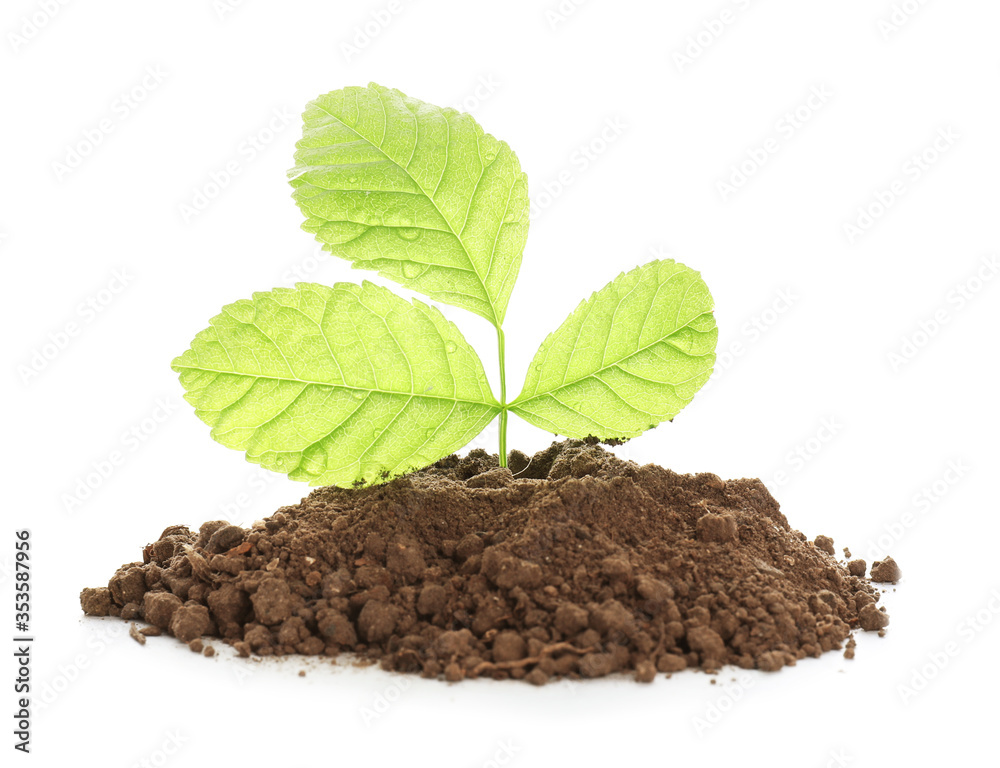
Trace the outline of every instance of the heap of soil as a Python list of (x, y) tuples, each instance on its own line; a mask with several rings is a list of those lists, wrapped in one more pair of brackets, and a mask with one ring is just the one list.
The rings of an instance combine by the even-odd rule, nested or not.
[(245, 655), (352, 655), (388, 669), (456, 680), (481, 676), (525, 679), (537, 685), (561, 676), (592, 678), (626, 670), (642, 681), (690, 667), (713, 671), (726, 664), (771, 671), (840, 647), (855, 627), (881, 631), (889, 617), (875, 606), (880, 596), (864, 578), (864, 563), (838, 564), (828, 536), (811, 543), (791, 526), (759, 479), (723, 480), (714, 474), (679, 475), (655, 465), (637, 466), (585, 441), (563, 441), (531, 458), (513, 451), (507, 468), (498, 468), (496, 457), (477, 449), (464, 458), (451, 456), (424, 470), (377, 487), (357, 489), (322, 488), (247, 530), (219, 521), (205, 523), (197, 533), (175, 525), (143, 549), (143, 561), (123, 565), (104, 588), (83, 590), (80, 601), (86, 614), (145, 621), (188, 643), (218, 636)]

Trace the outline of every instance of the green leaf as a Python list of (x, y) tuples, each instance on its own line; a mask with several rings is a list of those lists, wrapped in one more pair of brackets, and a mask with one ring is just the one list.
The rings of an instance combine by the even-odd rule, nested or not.
[(329, 287), (301, 282), (293, 289), (275, 289), (226, 306), (194, 340), (190, 349), (173, 361), (189, 401), (220, 443), (246, 452), (248, 460), (315, 485), (371, 483), (423, 467), (465, 446), (500, 412), (478, 357), (458, 330), (436, 309), (417, 301), (409, 303), (385, 288), (366, 282), (361, 285), (342, 283)]
[(714, 366), (717, 335), (712, 298), (699, 273), (671, 260), (651, 262), (620, 276), (582, 303), (540, 347), (529, 368), (523, 391), (509, 409), (531, 424), (567, 437), (631, 438), (676, 415), (708, 379)]
[(526, 178), (510, 146), (485, 133), (470, 115), (430, 105), (388, 88), (374, 84), (333, 91), (310, 102), (304, 114), (303, 138), (298, 142), (294, 168), (289, 173), (294, 198), (306, 218), (303, 228), (312, 232), (328, 251), (435, 299), (477, 313), (498, 327), (502, 324), (527, 237), (529, 203)]

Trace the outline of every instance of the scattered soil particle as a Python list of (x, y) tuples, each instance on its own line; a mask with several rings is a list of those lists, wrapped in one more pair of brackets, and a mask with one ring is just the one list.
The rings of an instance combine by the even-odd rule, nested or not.
[(188, 647), (192, 652), (197, 653), (202, 653), (205, 646), (200, 638), (196, 638), (188, 642)]
[(129, 636), (141, 645), (145, 645), (147, 641), (146, 635), (142, 633), (134, 622), (130, 624), (129, 632)]
[[(626, 672), (642, 683), (692, 667), (712, 672), (727, 664), (770, 671), (843, 647), (853, 628), (881, 631), (889, 621), (857, 560), (847, 567), (833, 560), (833, 540), (819, 535), (812, 544), (790, 525), (760, 480), (724, 480), (713, 474), (679, 475), (657, 466), (623, 461), (594, 444), (569, 439), (530, 457), (515, 451), (504, 470), (484, 450), (448, 457), (424, 470), (371, 489), (321, 488), (246, 530), (218, 520), (205, 523), (196, 532), (174, 525), (141, 550), (143, 561), (124, 564), (104, 588), (82, 590), (81, 605), (88, 616), (133, 615), (202, 651), (202, 637), (219, 637), (241, 656), (350, 655), (356, 662), (456, 682), (469, 678), (520, 679), (537, 686), (558, 678), (588, 678)], [(898, 580), (899, 570), (890, 557), (873, 567), (872, 577)]]
[(865, 560), (861, 559), (850, 560), (848, 564), (848, 570), (851, 575), (860, 578), (865, 576), (867, 565)]
[(871, 571), (871, 581), (879, 583), (897, 583), (901, 577), (901, 571), (899, 567), (892, 557), (887, 557), (884, 559), (873, 563)]
[(204, 648), (203, 653), (204, 656), (209, 658), (214, 657), (216, 652), (214, 647), (210, 645), (206, 645)]
[(844, 658), (849, 660), (854, 659), (855, 655), (856, 641), (852, 635), (847, 642), (844, 653)]
[(147, 637), (153, 637), (162, 635), (162, 630), (158, 627), (152, 625), (143, 627), (138, 630), (141, 634)]

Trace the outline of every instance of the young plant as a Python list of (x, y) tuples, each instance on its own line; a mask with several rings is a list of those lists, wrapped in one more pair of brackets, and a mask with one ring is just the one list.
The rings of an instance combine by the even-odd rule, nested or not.
[(222, 445), (245, 451), (249, 461), (315, 485), (367, 485), (422, 468), (464, 446), (499, 416), (499, 461), (506, 466), (506, 426), (509, 412), (551, 432), (574, 438), (629, 439), (677, 415), (712, 374), (717, 336), (711, 295), (698, 273), (671, 260), (652, 261), (618, 277), (582, 303), (538, 348), (519, 397), (507, 401), (503, 323), (527, 236), (529, 203), (526, 177), (509, 145), (484, 132), (470, 115), (430, 105), (375, 84), (330, 92), (307, 105), (290, 181), (307, 230), (331, 253), (438, 301), (475, 312), (495, 326), (498, 341), (500, 398), (493, 396), (480, 359), (456, 327), (435, 308), (416, 300), (410, 302), (371, 282), (277, 288), (228, 305), (172, 364), (196, 412)]

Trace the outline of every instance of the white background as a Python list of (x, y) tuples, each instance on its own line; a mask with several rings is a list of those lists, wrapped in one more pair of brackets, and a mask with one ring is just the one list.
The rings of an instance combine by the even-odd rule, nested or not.
[[(33, 530), (35, 682), (34, 763), (54, 767), (99, 751), (101, 764), (309, 764), (486, 766), (505, 742), (516, 766), (724, 763), (800, 766), (956, 763), (984, 747), (995, 724), (997, 617), (997, 347), (999, 279), (980, 261), (998, 252), (1000, 124), (996, 2), (726, 0), (664, 4), (631, 0), (552, 3), (407, 0), (388, 2), (90, 3), (7, 0), (1, 17), (0, 256), (3, 260), (5, 543), (0, 542), (4, 602), (11, 606), (13, 529)], [(644, 687), (625, 680), (532, 687), (482, 681), (455, 686), (301, 661), (263, 664), (197, 657), (169, 639), (135, 645), (120, 622), (81, 619), (79, 588), (100, 585), (167, 525), (226, 517), (247, 524), (304, 495), (308, 488), (261, 472), (215, 442), (184, 402), (169, 364), (224, 303), (304, 277), (321, 282), (378, 278), (331, 258), (319, 262), (285, 182), (303, 104), (322, 92), (371, 80), (440, 105), (463, 105), (519, 154), (536, 203), (527, 250), (508, 314), (508, 376), (514, 395), (538, 343), (589, 293), (636, 264), (667, 254), (701, 271), (716, 298), (721, 354), (713, 382), (679, 418), (618, 450), (637, 462), (767, 480), (794, 526), (811, 537), (824, 532), (869, 561), (887, 546), (903, 568), (905, 580), (885, 597), (893, 622), (886, 638), (862, 637), (853, 663), (834, 653), (776, 674), (682, 674)], [(495, 381), (493, 330), (475, 315), (444, 308), (482, 354)], [(531, 451), (546, 446), (551, 437), (511, 418), (510, 445)], [(115, 450), (123, 459), (85, 500), (79, 484)], [(750, 178), (726, 195), (719, 186), (746, 160)], [(197, 216), (182, 215), (200, 190), (215, 196)], [(221, 191), (209, 185), (231, 160), (239, 172)], [(47, 347), (72, 321), (79, 331), (59, 349)], [(610, 120), (625, 126), (609, 144), (599, 138)], [(114, 269), (126, 274), (127, 287), (109, 295)], [(748, 159), (772, 138), (762, 167)], [(895, 181), (906, 190), (879, 212)]]

